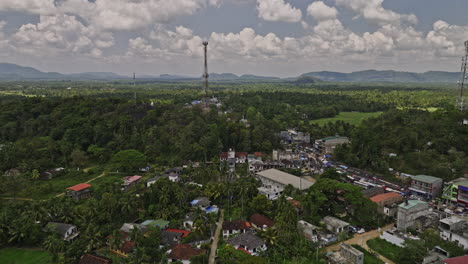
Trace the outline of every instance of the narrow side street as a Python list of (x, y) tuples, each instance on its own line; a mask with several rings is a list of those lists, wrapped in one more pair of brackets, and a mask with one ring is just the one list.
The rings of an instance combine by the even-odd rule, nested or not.
[(217, 222), (217, 227), (215, 233), (211, 247), (211, 249), (209, 259), (209, 264), (214, 264), (215, 262), (216, 253), (218, 244), (219, 238), (224, 220), (224, 211), (225, 210), (221, 209), (220, 217), (218, 223)]

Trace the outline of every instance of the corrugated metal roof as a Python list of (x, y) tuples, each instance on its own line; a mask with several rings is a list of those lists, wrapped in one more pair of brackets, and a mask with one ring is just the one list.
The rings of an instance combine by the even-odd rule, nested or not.
[(282, 184), (286, 185), (290, 184), (297, 189), (304, 190), (309, 188), (315, 183), (310, 181), (282, 171), (275, 169), (270, 169), (268, 170), (262, 171), (257, 173), (257, 175), (261, 176)]
[(419, 175), (412, 177), (412, 179), (428, 183), (434, 183), (441, 180), (441, 178), (425, 175)]
[(427, 204), (426, 202), (418, 200), (408, 200), (408, 204), (407, 205), (404, 201), (403, 203), (398, 206), (405, 209), (409, 209), (420, 204)]

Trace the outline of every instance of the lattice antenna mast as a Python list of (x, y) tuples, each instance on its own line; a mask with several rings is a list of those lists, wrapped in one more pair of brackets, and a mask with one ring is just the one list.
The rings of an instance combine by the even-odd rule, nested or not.
[(208, 42), (206, 41), (203, 42), (204, 50), (204, 72), (203, 76), (204, 80), (204, 89), (205, 95), (207, 98), (208, 88), (208, 78), (209, 76), (208, 71), (207, 54), (207, 50)]
[(468, 62), (468, 41), (465, 41), (464, 45), (465, 47), (465, 53), (462, 59), (461, 74), (460, 80), (459, 83), (459, 92), (457, 101), (457, 105), (461, 112), (465, 110), (464, 93), (465, 82), (467, 82), (468, 80), (467, 72)]
[(136, 83), (136, 75), (134, 71), (133, 76), (133, 84), (135, 87)]

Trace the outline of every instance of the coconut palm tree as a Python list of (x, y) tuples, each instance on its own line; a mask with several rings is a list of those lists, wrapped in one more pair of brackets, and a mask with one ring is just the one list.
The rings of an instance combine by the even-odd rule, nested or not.
[(278, 242), (278, 233), (276, 229), (272, 228), (267, 228), (266, 230), (259, 232), (259, 236), (263, 238), (268, 247), (276, 246)]

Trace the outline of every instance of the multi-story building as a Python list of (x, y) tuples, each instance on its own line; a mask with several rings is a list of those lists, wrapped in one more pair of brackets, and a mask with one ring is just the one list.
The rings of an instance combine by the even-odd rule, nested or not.
[(459, 183), (458, 189), (457, 200), (459, 204), (463, 204), (466, 207), (468, 207), (468, 181), (464, 181), (466, 182)]
[(442, 239), (450, 241), (455, 243), (459, 246), (464, 248), (466, 251), (468, 248), (468, 222), (465, 220), (456, 216), (452, 216), (447, 218), (439, 220), (439, 225), (440, 235)]
[(334, 136), (315, 140), (315, 147), (320, 153), (325, 154), (329, 154), (333, 152), (336, 147), (337, 146), (343, 144), (350, 143), (349, 139), (347, 137), (343, 137), (336, 135), (338, 136)]
[(305, 190), (312, 186), (314, 183), (291, 174), (287, 173), (274, 169), (267, 170), (256, 173), (256, 178), (260, 180), (263, 185), (258, 189), (261, 194), (265, 195), (268, 199), (273, 200), (280, 196), (284, 189), (289, 184), (296, 188), (300, 190)]
[(418, 175), (411, 178), (411, 185), (409, 189), (412, 194), (423, 197), (427, 199), (433, 199), (437, 197), (441, 194), (443, 182), (441, 178), (431, 176), (423, 175)]
[(406, 232), (407, 228), (413, 227), (417, 218), (423, 216), (430, 214), (429, 207), (427, 203), (423, 201), (417, 200), (407, 200), (398, 206), (397, 221), (397, 227), (399, 231)]
[(447, 202), (448, 202), (460, 205), (466, 207), (468, 207), (468, 179), (466, 178), (460, 178), (446, 183), (442, 194), (442, 198)]

